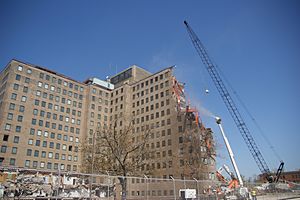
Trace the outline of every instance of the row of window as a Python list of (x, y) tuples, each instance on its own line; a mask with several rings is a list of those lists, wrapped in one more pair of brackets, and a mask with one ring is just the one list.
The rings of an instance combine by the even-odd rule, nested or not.
[[(20, 81), (21, 81), (22, 76), (20, 74), (16, 74), (15, 80)], [(31, 79), (28, 77), (24, 77), (24, 82), (28, 84), (30, 83)]]
[[(45, 169), (45, 168), (51, 170), (51, 169), (58, 170), (58, 169), (63, 170), (72, 171), (70, 170), (77, 171), (77, 165), (73, 165), (73, 169), (71, 169), (71, 165), (67, 165), (59, 163), (55, 163), (47, 162), (46, 163), (42, 161), (40, 162), (36, 161), (26, 160), (24, 164), (25, 167), (30, 168), (34, 168), (34, 169), (38, 168)], [(10, 164), (13, 165), (15, 164)]]
[[(113, 100), (111, 100), (111, 105), (113, 105), (114, 101), (116, 105), (119, 101), (120, 102), (122, 102), (124, 98), (125, 97), (121, 96), (117, 98), (116, 98)], [(120, 98), (120, 101), (119, 100)]]
[[(9, 148), (5, 145), (2, 145), (1, 148), (0, 152), (2, 153), (6, 153), (8, 149)], [(18, 148), (16, 147), (12, 147), (11, 150), (11, 154), (17, 154), (17, 152)]]
[(147, 171), (151, 170), (160, 169), (172, 168), (173, 164), (172, 160), (171, 160), (167, 162), (161, 162), (163, 163), (157, 162), (158, 163), (145, 164), (141, 166), (141, 170), (143, 171), (147, 170)]
[[(138, 106), (149, 103), (149, 99), (148, 97), (144, 99), (142, 99), (139, 101), (133, 102), (132, 105), (133, 109), (136, 105), (138, 108)], [(155, 99), (163, 98), (164, 96), (164, 92), (161, 92), (159, 96), (159, 94), (157, 94), (150, 96), (150, 101), (153, 101), (155, 96)], [(169, 90), (166, 90), (165, 93), (166, 96), (170, 95), (169, 94)], [(168, 98), (166, 102), (168, 106), (169, 103), (169, 99)], [(157, 103), (156, 103), (157, 105), (159, 104)]]
[[(11, 100), (17, 100), (17, 94), (16, 93), (12, 93), (11, 96)], [(24, 104), (27, 100), (27, 96), (21, 96), (21, 102), (24, 102)]]
[[(16, 104), (14, 103), (10, 103), (9, 106), (9, 110), (15, 110), (16, 108)], [(19, 105), (19, 107), (18, 111), (24, 113), (25, 111), (25, 106), (21, 105)]]
[[(68, 116), (58, 115), (56, 113), (46, 112), (43, 110), (33, 109), (33, 115), (38, 116), (38, 115), (42, 117), (47, 117), (45, 118), (51, 119), (51, 114), (52, 116), (52, 118), (55, 120), (59, 119), (59, 121), (65, 121), (67, 123), (72, 122), (70, 123), (80, 125), (81, 121), (80, 119), (75, 120), (75, 118), (72, 118)], [(71, 110), (75, 112), (71, 112), (75, 115), (76, 114), (76, 110)], [(63, 112), (62, 110), (65, 110), (63, 109), (60, 110)], [(70, 111), (66, 113), (68, 113), (71, 111), (69, 110)], [(63, 108), (65, 107), (60, 107)], [(38, 114), (39, 113), (41, 114)]]
[(62, 85), (71, 89), (75, 89), (77, 91), (83, 92), (84, 90), (84, 88), (83, 87), (78, 85), (71, 82), (68, 82), (59, 78), (57, 79), (56, 77), (52, 76), (48, 75), (50, 74), (45, 74), (41, 72), (39, 75), (39, 78), (42, 79), (47, 80), (45, 81), (50, 81), (55, 84), (58, 83), (56, 84)]
[[(70, 127), (67, 125), (58, 124), (58, 127), (56, 123), (51, 123), (51, 127), (52, 129), (56, 129), (57, 127), (57, 129), (62, 131), (63, 130), (65, 132), (69, 132), (74, 133), (74, 130), (76, 134), (79, 134), (80, 133), (80, 129), (78, 128), (75, 129), (74, 127)], [(32, 118), (32, 120), (31, 124), (34, 125), (39, 125), (41, 127), (45, 126), (46, 128), (50, 128), (50, 122), (46, 121), (45, 122), (44, 124), (44, 120), (38, 120), (34, 118)]]
[[(117, 88), (114, 92), (117, 97), (118, 94), (121, 94), (124, 92), (124, 89), (122, 88), (118, 89)], [(114, 94), (112, 93), (111, 92), (111, 96), (112, 98)], [(119, 92), (120, 90), (120, 93)]]
[[(91, 104), (91, 109), (94, 110), (96, 109), (96, 105), (95, 104)], [(107, 113), (108, 113), (108, 108), (106, 107), (104, 107), (104, 112)], [(98, 106), (98, 111), (102, 111), (102, 106)]]
[[(11, 131), (12, 129), (12, 125), (8, 123), (6, 123), (5, 126), (5, 130), (7, 131)], [(22, 127), (18, 125), (16, 125), (15, 128), (15, 132), (21, 132)]]
[(46, 137), (46, 138), (49, 137), (52, 139), (55, 139), (55, 136), (57, 140), (61, 140), (63, 139), (65, 141), (74, 142), (79, 143), (79, 138), (77, 137), (75, 137), (75, 141), (73, 136), (64, 135), (60, 134), (61, 133), (56, 134), (52, 132), (51, 131), (50, 135), (48, 131), (36, 130), (33, 128), (31, 128), (30, 131), (30, 135), (34, 135)]
[[(165, 110), (163, 110), (160, 112), (156, 112), (149, 115), (146, 115), (139, 118), (136, 118), (135, 121), (132, 122), (135, 124), (137, 124), (146, 122), (150, 120), (153, 120), (154, 118), (159, 119), (157, 118), (164, 117), (166, 115), (170, 115), (170, 109), (167, 109), (165, 113)], [(167, 120), (163, 120), (156, 122), (156, 125), (151, 125), (151, 128), (155, 128), (156, 126), (156, 128), (160, 126), (170, 125), (171, 124), (171, 120), (169, 117)]]
[[(13, 141), (13, 143), (17, 143), (15, 144), (19, 143), (20, 137), (18, 136), (14, 136)], [(9, 139), (9, 135), (4, 134), (3, 137), (2, 141), (7, 142)]]
[[(162, 138), (160, 137), (170, 136), (171, 134), (171, 129), (169, 128), (170, 129), (165, 129), (161, 130), (161, 134), (158, 130), (156, 133), (156, 138)], [(141, 126), (141, 130), (149, 130), (149, 125), (145, 125), (147, 126)], [(150, 136), (152, 140), (153, 138), (154, 140), (154, 133), (152, 132)], [(140, 130), (139, 128), (138, 130)]]
[[(149, 90), (151, 94), (152, 92), (153, 94), (153, 92), (158, 90), (159, 88), (162, 89), (165, 87), (168, 87), (169, 85), (169, 81), (164, 82), (166, 83), (160, 83), (160, 85), (156, 85), (150, 88), (150, 90), (148, 89), (146, 89), (140, 92), (136, 92), (136, 93), (132, 95), (132, 99), (135, 100), (133, 99), (141, 97), (148, 94), (149, 94)], [(166, 91), (168, 91), (167, 89)]]
[[(16, 83), (14, 83), (13, 88), (14, 90), (18, 91), (20, 87), (20, 85)], [(28, 93), (28, 87), (27, 86), (23, 86), (23, 90), (21, 90), (25, 93)]]
[(37, 157), (53, 159), (53, 158), (59, 160), (59, 159), (61, 160), (65, 160), (77, 162), (78, 160), (78, 156), (75, 156), (63, 154), (60, 155), (59, 153), (48, 152), (48, 153), (45, 151), (34, 150), (34, 151), (31, 149), (27, 149), (26, 154), (26, 156), (30, 156)]
[[(45, 83), (39, 81), (37, 85), (40, 88), (51, 89), (49, 90), (53, 92), (57, 91), (55, 92), (59, 94), (68, 95), (70, 97), (72, 97), (76, 99), (82, 100), (83, 99), (83, 95), (81, 94), (78, 95), (77, 93), (70, 91), (65, 90), (67, 89), (61, 89), (60, 87), (56, 87), (52, 85), (47, 85), (49, 84)], [(40, 90), (39, 93), (41, 93)]]
[[(104, 100), (103, 102), (103, 100), (100, 96), (98, 99), (98, 103), (100, 103), (100, 104), (104, 102), (105, 105), (108, 105), (108, 100)], [(95, 102), (96, 102), (96, 98), (98, 98), (96, 96), (92, 96), (92, 101)], [(123, 98), (122, 97), (122, 99), (123, 99)]]
[[(70, 108), (66, 108), (66, 110), (64, 106), (60, 106), (56, 104), (53, 105), (52, 103), (48, 103), (48, 107), (47, 104), (47, 102), (38, 100), (39, 99), (35, 99), (34, 101), (34, 105), (39, 106), (50, 109), (53, 109), (53, 107), (55, 111), (65, 112), (65, 110), (67, 114), (70, 114), (71, 113), (71, 109)], [(81, 117), (81, 111), (77, 111), (77, 116), (80, 117)], [(72, 115), (76, 115), (76, 110), (73, 109), (72, 111)], [(82, 105), (80, 102), (80, 107), (81, 109)]]
[[(109, 97), (109, 93), (107, 92), (101, 91), (103, 90), (98, 90), (98, 93), (96, 88), (92, 88), (92, 94), (98, 94), (99, 96), (103, 96), (103, 98), (105, 93), (105, 97), (108, 98)], [(122, 91), (123, 93), (123, 90)]]
[[(67, 99), (63, 97), (61, 99), (60, 96), (55, 96), (55, 97), (54, 99), (54, 95), (53, 94), (49, 94), (49, 100), (53, 100), (55, 99), (55, 101), (59, 103), (60, 102), (66, 104), (71, 105), (75, 107), (77, 107), (77, 102), (78, 101), (74, 101), (73, 99), (73, 103), (72, 105), (72, 101), (71, 99)], [(48, 98), (48, 93), (39, 91), (38, 89), (36, 92), (36, 96), (38, 97), (42, 97), (46, 99)], [(80, 106), (78, 107), (83, 107), (81, 106), (83, 104), (80, 102), (78, 103)]]
[(169, 74), (171, 73), (167, 72), (164, 74), (157, 75), (156, 77), (155, 77), (145, 81), (137, 84), (136, 86), (132, 87), (132, 91), (135, 92), (133, 91), (138, 91), (141, 87), (141, 89), (149, 85), (149, 84), (153, 84), (154, 82), (158, 82), (159, 80), (163, 80), (165, 75), (165, 78), (169, 77)]
[[(22, 72), (23, 70), (23, 66), (19, 65), (18, 64), (17, 69), (18, 71)], [(32, 74), (32, 70), (29, 68), (27, 68), (26, 73), (28, 74)]]
[[(72, 147), (74, 147), (73, 145), (69, 145), (58, 143), (56, 143), (55, 148), (58, 150), (63, 149), (61, 150), (67, 151), (67, 150), (71, 152), (74, 151), (74, 152), (78, 152), (78, 146), (75, 146), (75, 148)], [(48, 142), (46, 141), (42, 141), (38, 139), (37, 138), (34, 142), (34, 139), (28, 139), (28, 145), (34, 145), (39, 147), (39, 146), (47, 148), (48, 146)], [(54, 150), (54, 142), (49, 142), (49, 148), (53, 148)]]

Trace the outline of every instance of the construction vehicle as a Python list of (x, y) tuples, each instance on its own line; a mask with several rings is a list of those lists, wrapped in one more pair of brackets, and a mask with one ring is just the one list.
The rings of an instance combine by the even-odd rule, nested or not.
[(284, 163), (285, 162), (281, 161), (275, 177), (273, 177), (269, 168), (250, 132), (247, 126), (231, 96), (224, 83), (216, 66), (212, 61), (209, 56), (204, 46), (200, 40), (192, 29), (186, 21), (184, 21), (187, 31), (192, 42), (196, 50), (213, 81), (227, 108), (236, 125), (253, 157), (260, 170), (264, 175), (268, 181), (268, 182), (273, 183), (278, 181), (281, 173), (283, 169)]
[[(228, 140), (225, 133), (221, 123), (221, 118), (217, 117), (215, 118), (218, 125), (220, 130), (225, 144), (232, 164), (233, 165), (236, 176), (232, 173), (226, 165), (224, 165), (224, 168), (226, 172), (230, 175), (231, 179), (231, 180), (228, 184), (228, 189), (235, 189), (239, 188), (239, 194), (244, 197), (246, 197), (248, 193), (248, 189), (247, 188), (242, 185), (244, 185), (238, 167), (234, 158), (234, 155), (232, 149)], [(221, 171), (218, 173), (221, 174)]]

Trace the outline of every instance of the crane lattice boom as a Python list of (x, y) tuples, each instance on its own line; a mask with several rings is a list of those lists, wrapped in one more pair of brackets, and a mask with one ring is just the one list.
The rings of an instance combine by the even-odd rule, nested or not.
[(239, 111), (225, 85), (221, 78), (221, 77), (216, 67), (213, 63), (208, 54), (204, 46), (199, 39), (192, 29), (186, 21), (184, 21), (189, 35), (195, 48), (213, 81), (225, 104), (230, 113), (230, 114), (239, 130), (251, 153), (261, 172), (269, 177), (271, 173), (267, 164), (253, 138), (248, 128)]

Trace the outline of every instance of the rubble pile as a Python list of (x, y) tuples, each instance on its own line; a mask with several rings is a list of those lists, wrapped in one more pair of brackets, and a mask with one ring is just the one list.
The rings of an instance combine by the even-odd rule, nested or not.
[[(0, 172), (0, 198), (4, 197), (8, 197), (12, 198), (17, 197), (27, 197), (31, 198), (38, 197), (51, 197), (74, 198), (88, 198), (90, 194), (88, 179), (88, 177), (80, 178), (80, 177), (64, 175), (60, 175), (36, 173), (5, 172), (4, 172)], [(99, 185), (93, 184), (92, 196), (94, 198), (107, 196), (107, 185), (106, 187)]]

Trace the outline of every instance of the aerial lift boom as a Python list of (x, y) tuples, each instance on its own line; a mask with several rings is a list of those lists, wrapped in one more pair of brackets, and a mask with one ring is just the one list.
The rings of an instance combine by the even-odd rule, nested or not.
[[(247, 126), (238, 109), (226, 87), (216, 67), (210, 58), (204, 46), (200, 40), (186, 21), (183, 21), (186, 27), (191, 40), (197, 52), (206, 68), (214, 83), (226, 106), (230, 114), (239, 130), (251, 153), (262, 174), (266, 175), (268, 182), (274, 182), (278, 180), (278, 177), (273, 178), (271, 174), (270, 170), (267, 164), (253, 138)], [(280, 165), (277, 171), (277, 176), (279, 177), (281, 172), (284, 165), (284, 162), (281, 161)]]
[(234, 158), (234, 155), (228, 140), (226, 136), (222, 126), (221, 123), (221, 119), (218, 117), (216, 117), (216, 122), (218, 125), (222, 135), (224, 141), (230, 157), (230, 159), (234, 168), (234, 170), (238, 179), (240, 186), (243, 187), (243, 181), (241, 177), (240, 173)]

